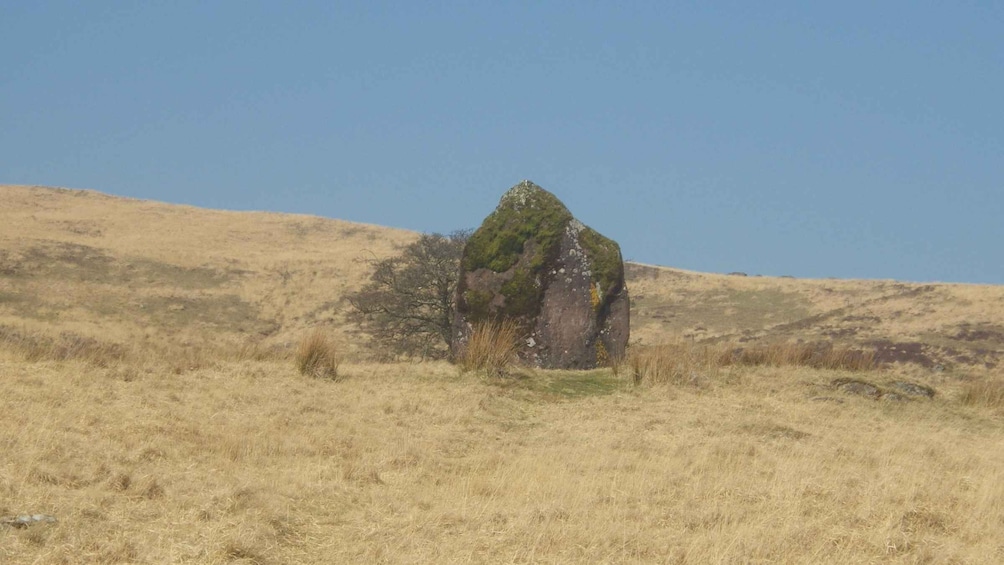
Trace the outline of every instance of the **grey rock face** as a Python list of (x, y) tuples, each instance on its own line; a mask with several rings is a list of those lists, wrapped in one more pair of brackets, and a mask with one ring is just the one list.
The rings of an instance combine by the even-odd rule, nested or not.
[(496, 209), (470, 238), (464, 252), (455, 305), (453, 352), (457, 354), (464, 348), (474, 325), (483, 321), (510, 319), (517, 322), (523, 334), (519, 355), (526, 363), (543, 368), (594, 368), (624, 354), (629, 335), (629, 298), (624, 279), (623, 261), (617, 244), (577, 221), (560, 201), (550, 193), (528, 181), (524, 181), (505, 193)]
[(891, 384), (892, 386), (902, 393), (909, 396), (919, 396), (929, 398), (933, 398), (935, 395), (935, 390), (928, 386), (905, 381), (896, 381)]
[(877, 399), (882, 395), (882, 391), (876, 386), (870, 383), (853, 379), (842, 378), (834, 380), (832, 384), (837, 388), (849, 394), (864, 396)]

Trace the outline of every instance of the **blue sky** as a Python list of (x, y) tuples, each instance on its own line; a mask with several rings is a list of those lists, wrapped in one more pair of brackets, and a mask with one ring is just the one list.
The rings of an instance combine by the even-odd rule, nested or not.
[(619, 242), (626, 259), (709, 272), (1004, 284), (1004, 2), (395, 2), (22, 2), (0, 4), (0, 183), (55, 185), (214, 208), (305, 213), (430, 232), (477, 226), (507, 188), (527, 178), (558, 195), (579, 219)]

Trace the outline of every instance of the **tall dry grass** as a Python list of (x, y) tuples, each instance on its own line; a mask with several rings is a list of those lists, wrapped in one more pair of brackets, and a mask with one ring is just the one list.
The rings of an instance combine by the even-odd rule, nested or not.
[(338, 370), (343, 360), (343, 356), (336, 343), (324, 330), (317, 328), (308, 333), (299, 344), (295, 357), (296, 367), (301, 374), (323, 379), (336, 380), (340, 377)]
[(465, 372), (476, 372), (488, 377), (506, 377), (517, 360), (517, 353), (519, 342), (519, 327), (517, 323), (509, 319), (498, 321), (484, 321), (475, 325), (468, 341), (458, 356), (457, 362)]
[(118, 344), (102, 342), (95, 339), (68, 332), (62, 332), (53, 336), (40, 332), (14, 328), (7, 326), (0, 326), (0, 349), (17, 358), (30, 362), (79, 360), (101, 366), (107, 366), (122, 361), (128, 354), (128, 348)]
[(260, 340), (250, 339), (246, 339), (236, 344), (230, 346), (225, 350), (230, 354), (228, 355), (222, 352), (217, 355), (232, 361), (284, 361), (289, 359), (296, 354), (291, 348), (265, 344)]
[(856, 371), (866, 371), (876, 368), (874, 352), (827, 344), (792, 343), (788, 342), (757, 345), (741, 345), (726, 343), (700, 344), (682, 340), (651, 346), (634, 346), (627, 360), (636, 384), (694, 384), (706, 376), (721, 369), (734, 366), (751, 367), (808, 367), (818, 369)]
[(0, 325), (0, 357), (33, 363), (79, 361), (99, 367), (150, 365), (169, 368), (175, 374), (213, 367), (226, 362), (261, 361), (281, 361), (290, 359), (295, 353), (291, 348), (264, 344), (261, 340), (248, 338), (218, 343), (203, 343), (182, 346), (176, 343), (162, 342), (151, 342), (124, 344), (103, 341), (64, 331), (53, 336), (39, 331)]
[(965, 383), (962, 387), (960, 395), (960, 400), (964, 405), (982, 407), (996, 409), (1004, 408), (1004, 378), (997, 376), (988, 376), (979, 377)]
[(723, 356), (723, 363), (743, 366), (806, 367), (831, 370), (866, 371), (876, 368), (875, 352), (855, 348), (848, 346), (840, 346), (829, 343), (802, 343), (779, 342), (762, 345), (731, 347), (726, 344), (719, 346), (728, 353)]

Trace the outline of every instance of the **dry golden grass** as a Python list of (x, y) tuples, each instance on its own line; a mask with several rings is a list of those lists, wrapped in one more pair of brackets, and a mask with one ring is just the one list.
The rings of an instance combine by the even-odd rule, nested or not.
[[(60, 521), (17, 529), (0, 524), (0, 563), (981, 563), (1004, 561), (1004, 519), (1004, 403), (999, 368), (981, 366), (999, 357), (1004, 288), (969, 285), (914, 285), (883, 281), (815, 281), (717, 276), (629, 264), (635, 358), (652, 365), (638, 387), (621, 359), (617, 372), (522, 371), (519, 379), (481, 379), (446, 364), (365, 364), (366, 343), (343, 322), (345, 292), (358, 288), (369, 272), (362, 252), (385, 256), (417, 236), (409, 232), (303, 216), (209, 211), (58, 189), (0, 186), (0, 515), (51, 514)], [(860, 374), (842, 358), (843, 347), (875, 339), (917, 343), (974, 357), (935, 369), (904, 363)], [(347, 358), (336, 381), (305, 376), (297, 370), (296, 345), (307, 330), (325, 326)], [(902, 379), (936, 388), (935, 398), (897, 403), (844, 394), (833, 383), (864, 379), (891, 392)], [(800, 346), (751, 347), (749, 341), (835, 341), (832, 364)]]
[(846, 346), (835, 346), (829, 343), (817, 344), (783, 342), (766, 344), (697, 343), (687, 340), (677, 340), (650, 346), (634, 346), (627, 360), (627, 365), (631, 367), (633, 380), (637, 384), (670, 384), (697, 383), (702, 375), (715, 373), (724, 368), (734, 366), (807, 367), (819, 369), (854, 371), (867, 371), (877, 368), (873, 352), (854, 349)]
[(41, 332), (19, 331), (9, 327), (0, 327), (0, 342), (6, 355), (26, 361), (49, 361), (83, 360), (97, 365), (104, 366), (122, 360), (127, 353), (124, 347), (106, 343), (65, 332), (53, 337)]
[(629, 263), (627, 267), (632, 303), (632, 339), (645, 344), (656, 344), (678, 334), (697, 341), (832, 341), (839, 344), (882, 349), (878, 359), (883, 362), (898, 360), (932, 364), (981, 366), (1001, 364), (1004, 356), (1004, 285), (924, 284), (877, 280), (823, 280), (719, 275)]
[(499, 322), (487, 321), (479, 323), (474, 327), (467, 343), (458, 356), (458, 364), (466, 371), (474, 371), (490, 378), (506, 377), (517, 360), (517, 353), (519, 342), (519, 326), (512, 320), (503, 320)]
[(156, 365), (99, 367), (82, 362), (0, 362), (0, 515), (42, 513), (58, 517), (58, 523), (0, 529), (0, 563), (454, 563), (458, 562), (635, 563), (905, 563), (936, 562), (999, 563), (1004, 554), (999, 532), (1004, 519), (1004, 451), (1000, 447), (1004, 425), (999, 408), (963, 404), (961, 384), (945, 380), (936, 399), (892, 404), (840, 394), (828, 385), (838, 372), (806, 368), (730, 366), (704, 378), (702, 386), (621, 387), (598, 396), (563, 396), (536, 392), (528, 382), (551, 374), (526, 377), (521, 386), (465, 377), (449, 364), (343, 365), (341, 383), (305, 377), (287, 361), (219, 361), (216, 366), (178, 374)]
[(309, 333), (299, 344), (296, 355), (296, 365), (299, 372), (304, 375), (332, 380), (338, 380), (338, 369), (342, 361), (342, 356), (338, 349), (337, 345), (325, 331), (318, 328)]
[(979, 378), (968, 381), (962, 388), (960, 399), (962, 403), (972, 406), (978, 406), (996, 409), (1004, 409), (1004, 379), (999, 374), (994, 377)]
[[(418, 235), (401, 230), (301, 215), (219, 211), (114, 197), (90, 191), (0, 185), (0, 331), (42, 334), (55, 341), (61, 336), (144, 352), (139, 357), (193, 358), (193, 366), (233, 350), (233, 343), (254, 342), (266, 351), (290, 355), (306, 329), (326, 324), (347, 347), (346, 355), (360, 360), (371, 353), (364, 336), (345, 320), (345, 294), (361, 287), (373, 265), (362, 259), (387, 257)], [(1004, 286), (904, 283), (893, 281), (817, 280), (716, 275), (627, 263), (633, 341), (653, 345), (679, 334), (698, 341), (810, 341), (879, 348), (879, 362), (899, 360), (944, 365), (995, 366), (1004, 358)]]
[[(801, 343), (777, 342), (764, 345), (732, 348), (731, 353), (721, 361), (725, 364), (733, 364), (751, 366), (773, 366), (777, 367), (800, 366), (834, 370), (865, 371), (876, 368), (875, 355), (873, 351), (864, 351), (847, 346), (834, 345), (830, 343)], [(717, 346), (722, 348), (724, 343)]]
[(225, 350), (251, 336), (267, 348), (280, 347), (292, 350), (305, 330), (324, 322), (360, 349), (364, 342), (343, 323), (343, 295), (360, 287), (372, 269), (363, 259), (388, 256), (419, 236), (413, 232), (311, 216), (257, 212), (228, 212), (115, 197), (91, 191), (0, 185), (0, 327), (55, 336), (65, 333), (100, 342), (153, 351), (207, 349)]

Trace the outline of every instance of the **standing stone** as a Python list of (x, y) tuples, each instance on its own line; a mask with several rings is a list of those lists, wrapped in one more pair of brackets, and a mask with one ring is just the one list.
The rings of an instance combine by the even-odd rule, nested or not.
[(463, 350), (474, 326), (480, 322), (510, 319), (518, 322), (523, 338), (519, 354), (524, 362), (542, 368), (586, 369), (604, 365), (624, 355), (629, 336), (629, 299), (624, 277), (623, 262), (618, 244), (579, 222), (555, 196), (529, 181), (523, 181), (504, 194), (495, 210), (470, 237), (464, 250), (456, 296), (452, 350), (455, 356)]

